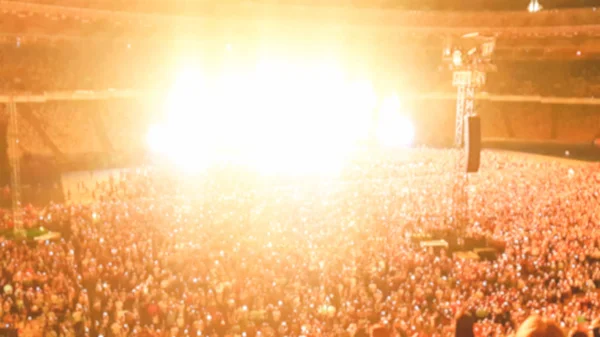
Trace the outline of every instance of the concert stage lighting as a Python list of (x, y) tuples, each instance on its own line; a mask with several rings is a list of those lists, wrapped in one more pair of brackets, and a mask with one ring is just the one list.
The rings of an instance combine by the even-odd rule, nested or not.
[(544, 8), (539, 4), (538, 0), (531, 0), (527, 8), (529, 12), (534, 13), (534, 12), (538, 12)]
[(414, 140), (415, 132), (413, 124), (407, 117), (403, 116), (403, 112), (401, 109), (401, 104), (397, 96), (392, 96), (383, 100), (379, 112), (379, 119), (377, 131), (377, 138), (380, 145), (384, 147), (403, 147), (410, 146)]
[(336, 62), (319, 62), (309, 63), (272, 60), (263, 60), (248, 69), (218, 73), (211, 78), (201, 77), (201, 72), (185, 70), (177, 79), (168, 95), (163, 125), (154, 128), (148, 132), (148, 146), (177, 165), (194, 170), (218, 161), (243, 165), (266, 173), (303, 173), (332, 172), (339, 169), (357, 144), (368, 137), (372, 116), (377, 100), (372, 84), (368, 81), (350, 77)]

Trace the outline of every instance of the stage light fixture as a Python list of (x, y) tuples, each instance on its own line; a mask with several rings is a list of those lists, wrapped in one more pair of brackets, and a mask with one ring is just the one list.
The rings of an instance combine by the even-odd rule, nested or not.
[(539, 4), (538, 0), (531, 0), (528, 6), (528, 11), (532, 13), (538, 12), (544, 8)]
[(462, 64), (463, 59), (462, 58), (462, 52), (459, 50), (455, 50), (453, 53), (452, 59), (452, 63), (457, 67), (461, 66)]

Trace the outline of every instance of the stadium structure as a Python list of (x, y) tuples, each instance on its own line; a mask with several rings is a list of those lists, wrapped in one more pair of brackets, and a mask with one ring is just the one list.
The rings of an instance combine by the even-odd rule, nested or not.
[[(567, 336), (597, 336), (600, 331), (600, 164), (580, 160), (600, 161), (600, 11), (592, 6), (597, 0), (421, 0), (333, 1), (57, 0), (0, 0), (0, 262), (2, 336), (77, 336), (360, 337)], [(563, 157), (559, 159), (506, 151), (517, 150)]]

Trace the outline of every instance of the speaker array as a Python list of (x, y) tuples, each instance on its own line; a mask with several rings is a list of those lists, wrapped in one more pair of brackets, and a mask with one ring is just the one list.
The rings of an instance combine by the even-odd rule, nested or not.
[(467, 116), (465, 120), (466, 129), (465, 132), (465, 149), (467, 153), (467, 158), (466, 169), (467, 173), (471, 173), (478, 172), (480, 165), (481, 141), (481, 124), (479, 116)]

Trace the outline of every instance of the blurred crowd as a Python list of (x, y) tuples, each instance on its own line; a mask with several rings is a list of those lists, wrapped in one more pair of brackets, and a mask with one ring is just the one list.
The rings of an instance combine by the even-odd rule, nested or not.
[[(577, 329), (586, 336), (593, 320), (599, 317), (600, 264), (598, 260), (600, 213), (600, 165), (541, 160), (508, 153), (484, 152), (481, 172), (469, 178), (467, 185), (469, 206), (454, 205), (452, 192), (456, 187), (458, 153), (445, 150), (415, 149), (388, 154), (369, 152), (335, 176), (264, 176), (234, 167), (219, 167), (194, 176), (171, 175), (155, 167), (119, 172), (102, 181), (89, 177), (69, 186), (70, 202), (41, 208), (25, 207), (25, 227), (43, 227), (61, 233), (61, 238), (37, 243), (1, 242), (0, 316), (6, 325), (26, 330), (35, 322), (45, 336), (212, 336), (216, 337), (307, 336), (367, 336), (376, 324), (393, 336), (454, 336), (452, 321), (460, 313), (470, 313), (475, 320), (473, 332), (476, 337), (507, 336), (528, 316), (534, 313), (555, 321), (562, 330)], [(486, 236), (505, 243), (507, 249), (491, 261), (416, 246), (411, 237), (433, 230), (459, 226), (449, 220), (458, 210), (469, 219), (466, 232), (473, 236)], [(11, 227), (10, 217), (4, 216), (4, 226)]]

